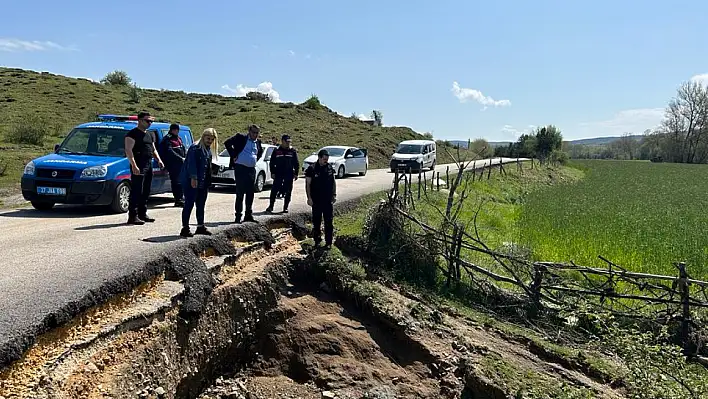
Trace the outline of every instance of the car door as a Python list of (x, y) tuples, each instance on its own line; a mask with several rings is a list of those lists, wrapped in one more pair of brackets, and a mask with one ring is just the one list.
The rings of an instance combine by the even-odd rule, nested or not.
[(352, 153), (355, 166), (356, 169), (351, 171), (354, 173), (364, 172), (366, 169), (365, 159), (364, 154), (360, 149), (355, 149)]
[(273, 153), (276, 147), (272, 146), (268, 146), (265, 150), (263, 155), (263, 159), (265, 164), (265, 183), (268, 184), (272, 184), (272, 178), (270, 170), (270, 164), (272, 156)]
[(350, 149), (347, 149), (344, 155), (346, 173), (355, 173), (357, 172), (357, 168), (356, 161), (353, 156), (353, 149), (349, 148)]
[[(160, 194), (171, 190), (171, 185), (169, 176), (166, 170), (160, 168), (157, 159), (153, 158), (152, 162), (153, 170), (153, 178), (151, 184), (151, 194)], [(153, 136), (153, 141), (156, 147), (158, 147), (166, 132), (158, 129), (152, 129), (146, 131)]]
[(425, 159), (424, 163), (425, 163), (424, 167), (429, 167), (432, 163), (432, 157), (431, 159), (432, 153), (432, 149), (429, 143), (424, 147), (426, 148), (425, 153), (426, 151)]

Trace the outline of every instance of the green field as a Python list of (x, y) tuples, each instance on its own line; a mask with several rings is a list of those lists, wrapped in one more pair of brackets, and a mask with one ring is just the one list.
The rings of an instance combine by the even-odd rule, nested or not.
[[(291, 134), (296, 148), (303, 154), (309, 154), (326, 145), (349, 145), (368, 148), (371, 168), (387, 167), (391, 155), (400, 141), (410, 139), (423, 139), (422, 135), (407, 127), (374, 127), (355, 118), (344, 117), (324, 106), (317, 110), (291, 103), (269, 103), (211, 94), (186, 93), (179, 91), (145, 89), (141, 91), (137, 103), (127, 87), (104, 85), (86, 80), (24, 70), (0, 67), (0, 172), (6, 166), (5, 172), (0, 174), (0, 193), (17, 188), (24, 164), (36, 156), (46, 154), (77, 124), (93, 120), (97, 113), (132, 114), (145, 109), (161, 120), (177, 122), (189, 125), (196, 136), (207, 127), (216, 127), (222, 141), (237, 132), (244, 132), (249, 124), (259, 124), (262, 129), (262, 138), (267, 141), (284, 133)], [(41, 126), (46, 132), (46, 136), (39, 145), (16, 144), (10, 137), (22, 125)], [(447, 162), (446, 152), (439, 148), (438, 163)]]
[(689, 273), (698, 278), (708, 278), (706, 267), (708, 263), (708, 216), (708, 165), (694, 165), (621, 161), (583, 161), (576, 165), (586, 170), (586, 177), (575, 185), (556, 186), (534, 192), (527, 196), (518, 221), (518, 227), (524, 244), (532, 250), (536, 259), (554, 261), (574, 261), (579, 264), (603, 266), (598, 254), (630, 270), (675, 275), (674, 262), (687, 261)]

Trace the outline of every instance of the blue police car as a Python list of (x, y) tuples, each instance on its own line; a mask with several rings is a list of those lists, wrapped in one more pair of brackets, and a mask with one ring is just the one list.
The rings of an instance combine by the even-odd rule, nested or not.
[[(124, 213), (128, 211), (128, 203), (130, 195), (130, 165), (124, 153), (124, 139), (127, 132), (137, 126), (137, 116), (98, 115), (98, 121), (81, 124), (72, 129), (61, 144), (56, 144), (54, 153), (34, 159), (26, 165), (21, 180), (22, 195), (38, 210), (50, 210), (56, 204), (77, 204), (107, 206), (116, 213)], [(153, 160), (154, 176), (151, 188), (151, 195), (171, 192), (171, 183), (167, 172), (158, 168), (157, 161)], [(156, 146), (168, 132), (170, 123), (155, 122), (149, 128), (148, 132), (154, 135)], [(185, 146), (189, 147), (193, 142), (192, 132), (188, 126), (180, 125), (179, 134)]]

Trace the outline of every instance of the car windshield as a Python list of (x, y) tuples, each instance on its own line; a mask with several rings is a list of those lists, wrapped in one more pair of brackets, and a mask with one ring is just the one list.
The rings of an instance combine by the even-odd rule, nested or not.
[(422, 145), (414, 144), (400, 144), (397, 149), (395, 153), (402, 154), (418, 154), (422, 153), (423, 146)]
[(92, 155), (107, 156), (116, 156), (121, 157), (125, 155), (124, 146), (124, 140), (126, 131), (122, 129), (100, 128), (74, 128), (68, 135), (57, 150), (57, 153), (66, 154)]
[(323, 149), (327, 150), (329, 154), (330, 157), (342, 157), (347, 149), (336, 147), (324, 147)]

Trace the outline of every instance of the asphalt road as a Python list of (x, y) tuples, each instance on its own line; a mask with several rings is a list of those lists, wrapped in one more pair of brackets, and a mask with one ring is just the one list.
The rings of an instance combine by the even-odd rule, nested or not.
[[(154, 198), (149, 214), (156, 219), (155, 223), (138, 226), (127, 226), (125, 214), (106, 214), (103, 209), (67, 206), (58, 206), (50, 212), (38, 212), (29, 207), (0, 213), (0, 347), (18, 334), (40, 324), (45, 316), (84, 296), (104, 283), (131, 274), (137, 269), (145, 267), (145, 260), (169, 248), (169, 243), (179, 240), (181, 208), (173, 208), (169, 193)], [(390, 188), (394, 175), (387, 170), (370, 170), (366, 176), (349, 176), (337, 181), (338, 201), (345, 201), (370, 193)], [(234, 195), (227, 190), (210, 191), (206, 209), (206, 223), (214, 231), (234, 222)], [(303, 177), (295, 183), (290, 213), (307, 211)], [(256, 218), (262, 217), (262, 211), (267, 207), (269, 192), (267, 187), (263, 192), (255, 194), (254, 211)], [(275, 212), (279, 211), (283, 201), (277, 201)], [(436, 170), (444, 172), (447, 165), (440, 165)], [(491, 161), (476, 161), (478, 167)]]

